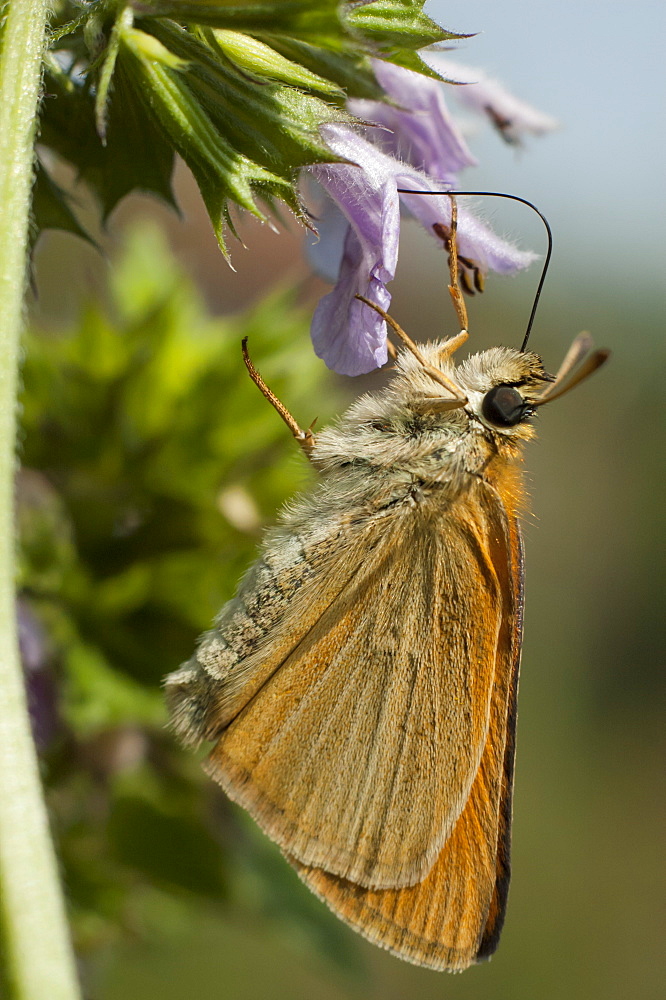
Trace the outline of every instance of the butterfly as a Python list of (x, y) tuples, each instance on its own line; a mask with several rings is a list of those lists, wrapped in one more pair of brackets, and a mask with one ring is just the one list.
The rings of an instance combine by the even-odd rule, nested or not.
[[(533, 419), (538, 410), (582, 381), (606, 360), (608, 351), (594, 350), (586, 333), (575, 340), (554, 378), (534, 352), (496, 346), (455, 364), (454, 356), (467, 338), (466, 330), (448, 340), (417, 346), (382, 308), (362, 297), (366, 306), (381, 314), (405, 346), (396, 356), (390, 385), (361, 397), (336, 423), (320, 432), (304, 431), (263, 382), (242, 345), (249, 373), (288, 424), (320, 477), (312, 490), (288, 505), (278, 526), (266, 535), (260, 556), (189, 661), (165, 680), (173, 728), (186, 743), (215, 742), (204, 769), (276, 841), (303, 881), (341, 918), (374, 943), (411, 962), (435, 969), (461, 970), (495, 951), (504, 919), (510, 875), (510, 841), (517, 688), (523, 612), (523, 558), (519, 520), (526, 507), (520, 468), (524, 444), (534, 436)], [(453, 261), (451, 291), (462, 325), (466, 324)]]

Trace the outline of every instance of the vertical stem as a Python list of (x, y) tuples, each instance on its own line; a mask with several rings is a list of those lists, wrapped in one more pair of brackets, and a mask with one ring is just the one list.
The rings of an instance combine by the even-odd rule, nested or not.
[(3, 6), (6, 14), (0, 58), (0, 930), (4, 972), (11, 1000), (75, 1000), (80, 995), (34, 748), (17, 648), (14, 606), (14, 554), (13, 487), (15, 464), (15, 415), (31, 189), (33, 177), (33, 146), (41, 80), (41, 65), (48, 11), (48, 0), (11, 0)]

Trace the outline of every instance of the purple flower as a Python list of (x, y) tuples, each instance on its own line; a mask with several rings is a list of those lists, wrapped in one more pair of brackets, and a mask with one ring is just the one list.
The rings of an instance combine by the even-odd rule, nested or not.
[[(394, 104), (355, 100), (350, 102), (350, 110), (374, 126), (355, 129), (345, 125), (325, 125), (321, 131), (328, 147), (345, 162), (307, 168), (331, 201), (316, 215), (320, 241), (308, 250), (314, 269), (336, 283), (332, 292), (322, 298), (314, 313), (311, 332), (316, 353), (334, 370), (347, 375), (364, 374), (387, 361), (386, 325), (379, 315), (355, 298), (359, 293), (387, 310), (391, 299), (387, 286), (396, 273), (401, 206), (438, 239), (444, 242), (451, 219), (451, 201), (445, 194), (425, 196), (406, 191), (441, 191), (457, 186), (457, 171), (476, 162), (447, 110), (439, 82), (395, 65), (375, 60), (376, 76)], [(525, 268), (535, 257), (519, 250), (497, 236), (462, 204), (458, 210), (458, 249), (482, 275), (490, 269), (506, 274)]]
[(45, 750), (53, 740), (57, 732), (59, 724), (55, 683), (47, 648), (47, 643), (42, 626), (25, 599), (18, 598), (16, 607), (19, 648), (24, 674), (29, 712), (35, 744), (39, 750)]
[(556, 120), (511, 94), (503, 85), (489, 76), (483, 71), (457, 63), (433, 52), (427, 56), (429, 63), (441, 74), (460, 85), (453, 88), (454, 95), (462, 105), (487, 116), (506, 142), (513, 144), (520, 144), (525, 134), (542, 135), (557, 128)]
[[(375, 312), (354, 297), (360, 293), (387, 310), (391, 297), (386, 284), (394, 277), (398, 253), (400, 203), (434, 235), (438, 224), (447, 227), (451, 220), (451, 202), (446, 195), (429, 196), (398, 194), (398, 188), (439, 191), (442, 183), (383, 152), (349, 127), (329, 125), (323, 131), (327, 144), (335, 153), (352, 162), (312, 167), (311, 172), (339, 209), (347, 223), (344, 227), (337, 226), (339, 246), (339, 269), (335, 288), (319, 302), (313, 317), (311, 331), (315, 352), (332, 368), (342, 374), (355, 375), (366, 373), (384, 364), (387, 358), (385, 322)], [(459, 206), (458, 243), (461, 254), (472, 259), (483, 272), (491, 268), (502, 273), (510, 273), (528, 265), (534, 259), (532, 254), (519, 251), (495, 235), (463, 206)], [(318, 250), (326, 255), (326, 266), (330, 271), (330, 250), (322, 239), (309, 253), (316, 260)], [(321, 234), (325, 236), (331, 217), (330, 208), (325, 214)]]
[(391, 63), (373, 60), (373, 68), (378, 81), (394, 105), (368, 100), (349, 100), (348, 109), (359, 118), (383, 126), (383, 130), (373, 134), (373, 142), (392, 155), (427, 173), (446, 187), (455, 186), (460, 169), (478, 164), (446, 107), (442, 85), (436, 81)]
[(387, 309), (391, 298), (386, 285), (394, 277), (397, 260), (400, 222), (399, 201), (393, 167), (398, 164), (349, 128), (331, 125), (325, 128), (324, 135), (328, 146), (338, 155), (353, 162), (314, 167), (311, 172), (336, 204), (348, 223), (343, 233), (342, 253), (336, 287), (319, 302), (313, 318), (311, 331), (315, 352), (333, 369), (343, 374), (356, 375), (370, 371), (387, 362), (385, 322), (373, 311), (355, 298), (356, 294), (363, 294)]

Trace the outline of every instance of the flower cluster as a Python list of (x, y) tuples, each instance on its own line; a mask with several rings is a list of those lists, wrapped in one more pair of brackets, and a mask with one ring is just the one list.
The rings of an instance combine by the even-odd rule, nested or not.
[[(439, 240), (445, 240), (451, 221), (451, 200), (444, 192), (457, 188), (459, 171), (476, 163), (445, 104), (442, 83), (391, 63), (375, 60), (375, 74), (392, 103), (356, 99), (349, 102), (350, 111), (371, 125), (360, 128), (331, 124), (323, 126), (322, 134), (330, 150), (346, 162), (313, 166), (308, 170), (329, 197), (316, 217), (320, 240), (309, 248), (312, 265), (323, 276), (335, 282), (335, 288), (319, 302), (313, 318), (311, 332), (316, 353), (331, 368), (345, 375), (359, 375), (382, 365), (387, 361), (386, 325), (379, 315), (356, 298), (359, 293), (387, 310), (391, 297), (387, 286), (394, 276), (397, 262), (401, 206)], [(458, 211), (458, 247), (461, 255), (470, 260), (479, 274), (492, 270), (506, 275), (526, 267), (535, 257), (498, 237), (462, 204)], [(524, 130), (544, 131), (555, 123), (524, 105), (492, 82), (484, 79), (457, 89), (469, 91), (468, 104), (486, 113), (515, 139)], [(425, 197), (415, 192), (424, 191), (442, 192)]]

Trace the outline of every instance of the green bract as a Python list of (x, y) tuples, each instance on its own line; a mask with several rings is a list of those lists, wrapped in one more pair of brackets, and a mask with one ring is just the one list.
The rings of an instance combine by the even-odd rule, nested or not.
[[(41, 143), (72, 163), (97, 196), (105, 218), (124, 195), (135, 189), (149, 191), (172, 203), (171, 178), (174, 151), (181, 155), (196, 177), (221, 248), (226, 253), (224, 231), (231, 202), (263, 219), (278, 199), (306, 223), (296, 185), (299, 167), (337, 160), (320, 137), (321, 124), (355, 121), (344, 108), (346, 97), (383, 98), (370, 65), (375, 56), (433, 75), (417, 54), (418, 48), (453, 37), (423, 13), (423, 0), (375, 0), (371, 3), (295, 0), (238, 3), (96, 0), (81, 14), (79, 4), (62, 3), (47, 62), (45, 100), (42, 108)], [(59, 225), (76, 232), (76, 221), (58, 189), (49, 189), (48, 212), (36, 204), (37, 225)]]

